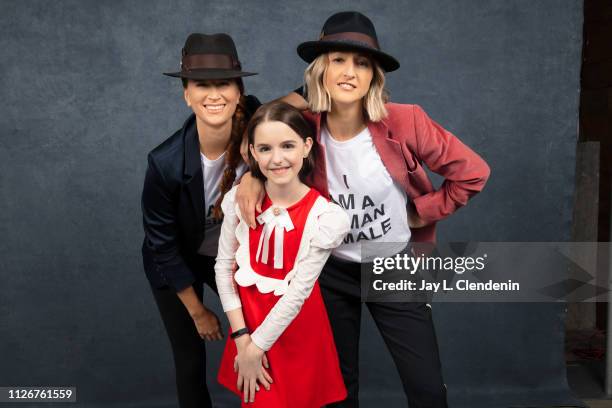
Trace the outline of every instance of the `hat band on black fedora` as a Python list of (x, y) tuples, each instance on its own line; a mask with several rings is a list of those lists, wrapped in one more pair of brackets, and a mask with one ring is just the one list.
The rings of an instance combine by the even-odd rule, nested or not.
[(240, 63), (230, 55), (226, 54), (194, 54), (182, 56), (181, 67), (182, 71), (188, 71), (200, 69), (240, 69)]
[(324, 35), (321, 36), (320, 40), (325, 41), (339, 41), (346, 40), (359, 42), (367, 45), (378, 50), (379, 48), (378, 42), (369, 35), (357, 32), (343, 32), (339, 33)]

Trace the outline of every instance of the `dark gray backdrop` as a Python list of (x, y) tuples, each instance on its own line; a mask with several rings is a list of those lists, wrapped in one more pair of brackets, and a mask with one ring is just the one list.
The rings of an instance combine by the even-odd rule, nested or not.
[[(400, 59), (403, 68), (387, 77), (393, 101), (421, 104), (428, 113), (481, 154), (491, 165), (492, 177), (484, 193), (440, 226), (440, 240), (561, 241), (569, 239), (573, 186), (582, 26), (582, 2), (561, 0), (395, 1), (288, 1), (276, 3), (261, 1), (71, 1), (3, 2), (0, 14), (1, 131), (0, 158), (1, 206), (0, 385), (77, 385), (79, 406), (174, 406), (174, 390), (170, 349), (144, 275), (139, 253), (142, 235), (139, 203), (147, 152), (178, 128), (187, 114), (179, 82), (160, 74), (178, 68), (181, 47), (188, 32), (228, 32), (235, 38), (244, 68), (261, 74), (245, 80), (247, 90), (266, 102), (299, 85), (305, 64), (294, 53), (298, 42), (316, 38), (324, 20), (333, 12), (349, 9), (362, 11), (374, 20), (383, 48)], [(551, 405), (571, 402), (565, 379), (563, 352), (563, 305), (507, 304), (439, 304), (434, 310), (451, 407)], [(388, 407), (405, 405), (394, 367), (368, 316), (364, 319), (362, 390), (365, 407), (384, 401)], [(221, 344), (209, 348), (212, 385)], [(219, 403), (229, 395), (213, 385)]]

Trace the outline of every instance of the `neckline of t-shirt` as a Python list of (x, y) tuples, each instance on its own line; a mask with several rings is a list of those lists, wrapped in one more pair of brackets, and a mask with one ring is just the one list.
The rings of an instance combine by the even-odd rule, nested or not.
[(332, 144), (336, 147), (344, 148), (351, 147), (352, 144), (357, 143), (363, 138), (367, 138), (370, 134), (369, 128), (367, 126), (361, 131), (353, 137), (347, 140), (341, 141), (334, 139), (334, 138), (329, 131), (326, 126), (322, 126), (322, 130), (325, 134), (326, 141)]
[(223, 160), (226, 153), (225, 150), (219, 157), (213, 160), (212, 160), (208, 158), (201, 152), (200, 153), (201, 160), (204, 165), (208, 167), (213, 167), (217, 165)]

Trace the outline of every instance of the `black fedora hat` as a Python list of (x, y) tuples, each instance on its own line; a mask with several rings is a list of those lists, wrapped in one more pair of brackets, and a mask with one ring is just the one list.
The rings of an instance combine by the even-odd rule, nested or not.
[(210, 35), (197, 33), (194, 33), (189, 35), (182, 50), (181, 71), (169, 73), (164, 73), (164, 75), (188, 79), (204, 80), (211, 79), (229, 79), (255, 75), (257, 73), (243, 72), (238, 57), (235, 45), (232, 39), (229, 35), (223, 33)]
[(297, 49), (298, 55), (305, 61), (310, 63), (320, 54), (334, 50), (347, 50), (363, 52), (372, 56), (381, 66), (387, 73), (398, 69), (400, 65), (396, 59), (380, 50), (374, 25), (369, 18), (359, 12), (351, 11), (337, 13), (328, 18), (323, 27), (319, 40), (305, 42), (299, 45)]

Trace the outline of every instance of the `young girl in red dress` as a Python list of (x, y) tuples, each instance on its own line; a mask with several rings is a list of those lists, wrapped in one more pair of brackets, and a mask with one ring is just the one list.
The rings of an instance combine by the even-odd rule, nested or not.
[[(235, 188), (227, 193), (221, 205), (224, 215), (215, 270), (219, 296), (232, 328), (222, 359), (218, 379), (221, 384), (243, 397), (243, 405), (266, 407), (317, 408), (345, 398), (346, 394), (331, 330), (317, 279), (333, 248), (338, 246), (350, 228), (348, 216), (341, 208), (325, 199), (315, 190), (305, 185), (302, 180), (314, 167), (313, 130), (298, 110), (284, 103), (274, 103), (259, 108), (248, 126), (249, 159), (253, 175), (264, 181), (266, 195), (261, 210), (257, 215), (257, 228), (250, 229), (241, 215), (235, 200)], [(234, 263), (238, 269), (233, 273)]]

